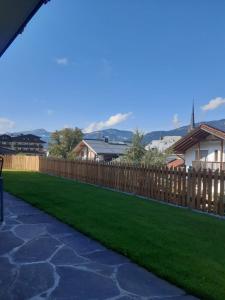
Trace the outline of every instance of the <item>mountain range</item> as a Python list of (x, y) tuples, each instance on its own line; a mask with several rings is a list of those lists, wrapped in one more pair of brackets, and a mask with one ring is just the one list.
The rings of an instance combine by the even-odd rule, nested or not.
[[(96, 131), (85, 135), (86, 138), (99, 138), (104, 136), (108, 136), (109, 140), (116, 141), (131, 141), (132, 139), (133, 133), (132, 131), (128, 131), (115, 129), (105, 129), (107, 130)], [(188, 131), (189, 125), (187, 125), (175, 129), (169, 130), (153, 131), (145, 134), (144, 137), (144, 144), (148, 144), (149, 143), (153, 140), (157, 140), (165, 136), (182, 136), (186, 135)], [(204, 123), (220, 129), (225, 131), (225, 119), (221, 119), (221, 120), (210, 121), (206, 122), (196, 123), (196, 127)]]
[[(114, 129), (104, 129), (106, 130), (102, 130), (89, 133), (85, 134), (85, 138), (94, 139), (106, 137), (108, 137), (110, 141), (119, 142), (126, 142), (131, 141), (133, 136), (133, 131)], [(165, 131), (167, 130), (161, 131), (153, 131), (145, 134), (144, 137), (144, 144), (148, 144), (149, 143), (153, 140), (157, 140), (165, 136), (184, 136), (188, 131), (188, 126), (184, 126), (171, 130)], [(38, 136), (47, 143), (46, 146), (50, 140), (51, 136), (51, 132), (48, 131), (44, 129), (34, 129), (36, 130), (17, 132), (11, 133), (11, 135), (28, 134), (33, 134)], [(225, 131), (225, 119), (220, 119), (222, 120), (218, 120), (198, 123), (195, 125), (197, 126), (203, 123), (207, 124)]]
[(48, 144), (51, 138), (51, 132), (48, 131), (44, 129), (37, 129), (33, 130), (30, 130), (17, 132), (9, 133), (9, 132), (5, 134), (8, 134), (12, 136), (16, 136), (22, 134), (31, 134), (41, 137), (42, 140), (46, 142), (46, 144)]

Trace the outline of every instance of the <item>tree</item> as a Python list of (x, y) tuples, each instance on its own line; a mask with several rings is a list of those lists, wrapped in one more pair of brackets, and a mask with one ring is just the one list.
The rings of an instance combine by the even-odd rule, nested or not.
[(74, 157), (73, 151), (77, 144), (83, 139), (83, 135), (82, 131), (78, 128), (73, 128), (67, 128), (57, 131), (53, 132), (51, 136), (51, 140), (49, 146), (49, 155), (53, 157), (67, 159), (73, 159)]
[(147, 150), (142, 158), (141, 163), (142, 163), (147, 166), (161, 166), (165, 165), (166, 159), (166, 154), (161, 152), (156, 149), (149, 149), (151, 150)]
[(164, 154), (156, 149), (146, 150), (144, 144), (143, 140), (144, 138), (144, 134), (138, 130), (136, 130), (133, 136), (132, 144), (125, 154), (122, 159), (122, 163), (123, 162), (131, 164), (143, 164), (147, 166), (161, 166), (165, 165), (166, 160), (166, 156), (168, 155), (167, 150)]
[(127, 151), (123, 157), (122, 161), (132, 164), (140, 164), (144, 155), (146, 151), (143, 142), (144, 134), (137, 129), (134, 134), (133, 137), (132, 141), (132, 145)]

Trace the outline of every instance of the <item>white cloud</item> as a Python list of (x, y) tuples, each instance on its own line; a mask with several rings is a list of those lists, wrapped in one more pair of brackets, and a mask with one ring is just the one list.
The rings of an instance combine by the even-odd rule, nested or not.
[(0, 133), (4, 133), (11, 129), (15, 126), (15, 122), (6, 118), (4, 118), (0, 117)]
[(100, 130), (114, 126), (120, 123), (125, 121), (129, 118), (132, 113), (130, 112), (128, 113), (119, 113), (115, 115), (110, 116), (106, 121), (95, 122), (91, 123), (88, 127), (84, 129), (84, 132), (87, 133)]
[(201, 108), (203, 111), (207, 111), (216, 109), (216, 108), (220, 107), (220, 106), (225, 104), (225, 98), (220, 97), (216, 97), (216, 98), (210, 100), (207, 104), (202, 106)]
[(180, 126), (180, 121), (178, 115), (179, 114), (174, 114), (173, 119), (172, 121), (175, 128), (179, 128)]
[(46, 109), (48, 110), (46, 111), (48, 116), (52, 116), (54, 114), (54, 110), (50, 109)]
[(68, 58), (64, 57), (60, 57), (62, 58), (56, 58), (55, 60), (58, 65), (63, 65), (64, 66), (68, 65), (69, 61)]

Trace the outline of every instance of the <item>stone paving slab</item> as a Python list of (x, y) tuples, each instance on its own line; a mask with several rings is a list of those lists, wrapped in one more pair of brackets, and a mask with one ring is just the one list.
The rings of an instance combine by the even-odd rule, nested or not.
[(198, 299), (187, 294), (182, 290), (156, 276), (135, 264), (125, 257), (107, 249), (99, 243), (89, 238), (45, 213), (17, 198), (5, 192), (4, 197), (6, 217), (4, 223), (0, 225), (0, 300), (42, 300), (46, 299), (63, 300), (105, 300), (129, 300), (133, 299), (148, 300), (152, 299), (191, 300)]

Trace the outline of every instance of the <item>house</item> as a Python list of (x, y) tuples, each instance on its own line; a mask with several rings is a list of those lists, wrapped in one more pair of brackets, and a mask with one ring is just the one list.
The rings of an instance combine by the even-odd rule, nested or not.
[(2, 147), (0, 145), (0, 155), (9, 155), (16, 154), (16, 151)]
[(147, 150), (151, 150), (156, 149), (160, 152), (164, 152), (169, 148), (175, 143), (182, 138), (180, 137), (182, 136), (165, 136), (158, 140), (153, 140), (144, 148)]
[(12, 137), (6, 134), (2, 134), (4, 135), (0, 135), (0, 146), (1, 146), (8, 149), (12, 149)]
[(129, 145), (125, 143), (119, 143), (109, 142), (107, 138), (103, 139), (86, 139), (82, 140), (75, 148), (74, 151), (77, 157), (83, 160), (87, 160), (106, 161), (111, 161), (125, 154), (125, 152), (129, 149)]
[[(166, 150), (171, 149), (171, 148), (175, 143), (181, 139), (181, 136), (165, 136), (158, 140), (153, 140), (144, 148), (147, 150), (157, 150), (160, 152), (165, 153)], [(171, 168), (174, 167), (180, 167), (184, 165), (184, 160), (180, 157), (175, 154), (171, 154), (173, 155), (168, 155), (166, 158), (166, 163), (167, 167)]]
[(186, 167), (193, 167), (197, 169), (201, 168), (206, 169), (210, 169), (214, 170), (219, 169), (225, 169), (225, 161), (224, 148), (225, 132), (221, 130), (205, 124), (203, 124), (198, 127), (193, 129), (185, 136), (176, 143), (174, 144), (173, 149), (176, 154), (183, 154)]
[(12, 136), (6, 134), (0, 135), (0, 147), (4, 148), (6, 153), (8, 149), (8, 153), (5, 154), (22, 153), (29, 155), (44, 155), (44, 149), (43, 145), (45, 142), (41, 140), (38, 136), (30, 134), (23, 134), (16, 136)]

